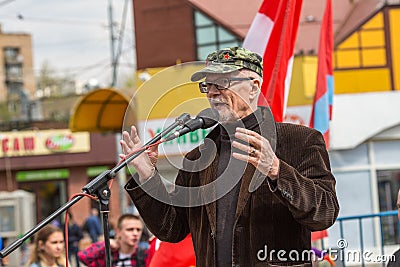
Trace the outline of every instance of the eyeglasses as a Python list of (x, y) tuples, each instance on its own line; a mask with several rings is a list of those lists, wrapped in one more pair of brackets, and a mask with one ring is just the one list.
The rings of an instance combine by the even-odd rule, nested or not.
[(250, 77), (235, 77), (227, 78), (223, 77), (225, 78), (220, 78), (214, 81), (204, 81), (199, 83), (199, 88), (201, 93), (208, 93), (210, 89), (213, 85), (219, 90), (227, 89), (230, 88), (231, 84), (231, 81), (238, 81), (253, 80), (256, 78)]

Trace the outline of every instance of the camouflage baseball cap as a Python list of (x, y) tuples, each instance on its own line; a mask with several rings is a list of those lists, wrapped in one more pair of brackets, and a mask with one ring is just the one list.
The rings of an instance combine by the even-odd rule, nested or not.
[(238, 47), (233, 47), (229, 48), (226, 48), (213, 52), (207, 56), (206, 63), (206, 67), (194, 73), (191, 77), (191, 81), (195, 82), (200, 80), (204, 78), (207, 74), (212, 73), (228, 73), (245, 68), (253, 71), (262, 76), (262, 60), (261, 56), (244, 48)]

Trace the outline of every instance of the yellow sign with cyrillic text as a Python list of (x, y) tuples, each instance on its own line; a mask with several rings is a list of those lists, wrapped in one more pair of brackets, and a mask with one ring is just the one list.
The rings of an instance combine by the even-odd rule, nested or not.
[(57, 130), (46, 130), (30, 131), (8, 132), (0, 132), (0, 157), (13, 157), (22, 156), (45, 155), (60, 153), (75, 153), (90, 152), (90, 134), (87, 132), (77, 132), (71, 133), (71, 131), (67, 129), (61, 129)]

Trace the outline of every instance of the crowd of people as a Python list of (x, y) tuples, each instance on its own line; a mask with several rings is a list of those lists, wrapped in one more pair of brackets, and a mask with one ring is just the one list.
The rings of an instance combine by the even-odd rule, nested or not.
[[(92, 210), (92, 213), (81, 226), (76, 223), (72, 214), (68, 212), (68, 239), (65, 234), (65, 225), (53, 222), (45, 226), (36, 233), (30, 240), (29, 250), (28, 248), (29, 259), (21, 266), (30, 267), (66, 267), (67, 261), (69, 266), (74, 267), (82, 266), (95, 267), (106, 267), (105, 241), (102, 234), (97, 235), (95, 241), (91, 240), (90, 230), (88, 227), (87, 221), (97, 221), (99, 218), (98, 213)], [(162, 242), (149, 232), (139, 215), (130, 213), (126, 213), (119, 216), (115, 229), (110, 230), (116, 232), (110, 236), (110, 261), (112, 266), (137, 267), (157, 267), (164, 266), (187, 267), (192, 267), (196, 266), (195, 257), (190, 234), (183, 242), (175, 244)], [(66, 243), (68, 243), (68, 258), (65, 257), (66, 253)], [(94, 220), (93, 215), (98, 218)]]
[[(36, 233), (31, 246), (29, 259), (26, 266), (29, 267), (65, 267), (67, 259), (65, 257), (65, 243), (67, 238), (68, 240), (68, 261), (69, 265), (74, 267), (83, 266), (94, 266), (99, 267), (106, 266), (105, 242), (101, 237), (101, 230), (96, 235), (92, 235), (101, 227), (100, 219), (96, 212), (92, 208), (92, 214), (85, 222), (82, 227), (76, 223), (71, 213), (68, 213), (69, 218), (68, 227), (68, 238), (64, 236), (64, 227), (56, 225), (52, 223), (45, 226)], [(112, 266), (148, 267), (150, 263), (150, 244), (146, 246), (138, 246), (141, 239), (144, 226), (141, 219), (138, 215), (130, 214), (122, 214), (118, 220), (115, 235), (110, 240)], [(85, 234), (90, 238), (90, 243), (86, 242), (82, 239)], [(95, 230), (91, 229), (92, 226)]]

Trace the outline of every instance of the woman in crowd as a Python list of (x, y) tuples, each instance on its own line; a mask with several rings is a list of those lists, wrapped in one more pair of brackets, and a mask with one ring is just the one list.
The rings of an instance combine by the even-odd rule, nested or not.
[(39, 230), (35, 237), (34, 245), (32, 248), (29, 261), (28, 262), (28, 267), (64, 267), (66, 260), (64, 254), (64, 237), (63, 233), (61, 229), (53, 225), (49, 224)]

